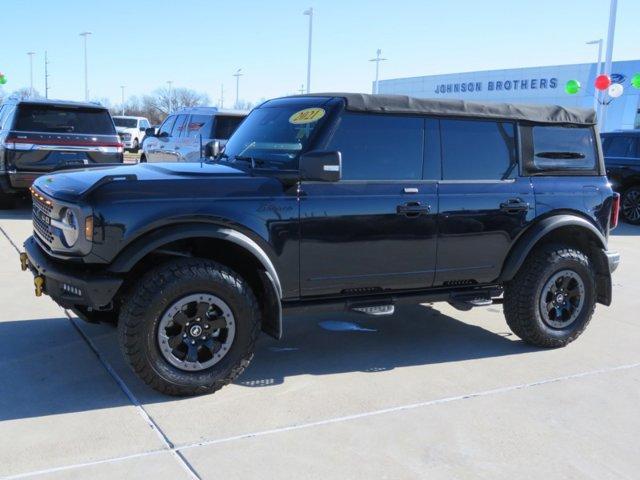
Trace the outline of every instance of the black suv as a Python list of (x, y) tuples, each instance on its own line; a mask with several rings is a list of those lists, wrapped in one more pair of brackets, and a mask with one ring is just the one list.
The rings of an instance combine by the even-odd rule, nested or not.
[(621, 216), (629, 223), (640, 226), (640, 130), (632, 130), (630, 131), (618, 131), (601, 134), (605, 160), (606, 172), (614, 190), (621, 194)]
[(0, 107), (0, 203), (9, 206), (15, 195), (26, 191), (37, 177), (57, 169), (74, 168), (90, 164), (123, 163), (123, 147), (116, 133), (112, 119), (107, 109), (97, 104), (47, 100), (9, 100)]
[(607, 249), (609, 230), (616, 226), (619, 197), (612, 192), (605, 174), (593, 111), (415, 99), (400, 96), (345, 94), (318, 94), (269, 100), (253, 110), (213, 161), (200, 163), (151, 164), (50, 175), (36, 180), (34, 187), (34, 235), (25, 241), (21, 262), (35, 276), (36, 294), (44, 293), (88, 322), (117, 321), (122, 351), (136, 373), (153, 388), (169, 394), (186, 395), (213, 392), (237, 377), (249, 365), (260, 330), (280, 339), (284, 313), (343, 309), (374, 315), (392, 314), (397, 304), (446, 301), (461, 309), (501, 302), (508, 325), (524, 341), (542, 347), (561, 347), (576, 339), (590, 322), (596, 303), (610, 305), (612, 293), (611, 273), (617, 266), (620, 255)]

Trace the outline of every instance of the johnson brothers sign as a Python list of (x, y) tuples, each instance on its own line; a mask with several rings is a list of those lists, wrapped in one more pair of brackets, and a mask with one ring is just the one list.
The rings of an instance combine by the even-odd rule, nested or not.
[(556, 89), (558, 86), (558, 80), (555, 76), (548, 78), (538, 78), (505, 80), (501, 80), (482, 82), (482, 81), (454, 83), (444, 83), (436, 85), (435, 92), (437, 94), (459, 93), (487, 91), (508, 91), (546, 89)]

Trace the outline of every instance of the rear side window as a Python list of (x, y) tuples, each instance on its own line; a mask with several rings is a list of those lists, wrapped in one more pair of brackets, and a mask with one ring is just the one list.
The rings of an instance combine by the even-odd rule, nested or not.
[(13, 130), (34, 132), (57, 133), (92, 134), (101, 135), (115, 135), (115, 130), (113, 122), (107, 110), (101, 109), (60, 107), (45, 105), (23, 105), (19, 106)]
[(243, 117), (235, 116), (223, 116), (219, 115), (215, 117), (215, 129), (213, 138), (218, 139), (229, 139), (233, 133), (244, 119)]
[(328, 150), (339, 150), (342, 154), (342, 178), (346, 180), (399, 180), (422, 179), (423, 140), (423, 128), (424, 122), (423, 118), (401, 117), (381, 115), (344, 114), (337, 129), (327, 147)]
[(533, 156), (530, 166), (533, 172), (556, 171), (585, 171), (590, 172), (597, 169), (596, 143), (593, 129), (588, 127), (552, 126), (534, 126), (531, 130), (532, 134)]
[(211, 133), (213, 121), (213, 115), (191, 115), (189, 122), (187, 126), (187, 136), (191, 137), (195, 137), (201, 135), (205, 139), (209, 139)]
[(603, 143), (604, 155), (608, 157), (637, 157), (637, 145), (636, 138), (631, 136), (615, 135), (613, 136), (605, 137)]
[(508, 178), (515, 169), (516, 158), (515, 128), (513, 123), (467, 120), (440, 120), (441, 141), (442, 175), (443, 180), (500, 180)]

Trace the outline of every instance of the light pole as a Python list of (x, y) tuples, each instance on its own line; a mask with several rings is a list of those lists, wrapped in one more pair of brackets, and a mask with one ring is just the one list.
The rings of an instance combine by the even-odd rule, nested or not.
[(303, 94), (305, 93), (304, 85), (303, 84), (300, 86), (300, 90), (299, 88), (298, 93)]
[(243, 73), (241, 73), (242, 68), (239, 68), (232, 76), (236, 77), (236, 93), (235, 108), (237, 109), (239, 106), (239, 80)]
[[(602, 68), (602, 57), (603, 39), (599, 39), (586, 42), (587, 45), (598, 45), (598, 49), (596, 69), (595, 76), (596, 77), (601, 74)], [(596, 89), (594, 89), (594, 109), (597, 113), (599, 109), (599, 91)]]
[(172, 90), (172, 85), (173, 81), (170, 80), (166, 82), (168, 85), (169, 106), (169, 112), (167, 113), (171, 114), (173, 109)]
[[(612, 54), (615, 30), (617, 7), (617, 0), (611, 0), (610, 4), (609, 21), (607, 37), (607, 41), (605, 59), (605, 63), (604, 74), (611, 75)], [(601, 114), (598, 120), (599, 129), (602, 130), (605, 126), (607, 107), (608, 106), (605, 102), (601, 107)]]
[(121, 104), (122, 116), (126, 115), (125, 114), (125, 85), (122, 85), (120, 86), (121, 90)]
[(83, 37), (84, 41), (84, 70), (85, 92), (85, 101), (89, 101), (88, 73), (88, 66), (87, 43), (87, 37), (93, 33), (89, 32), (90, 31), (85, 31), (79, 34), (79, 35)]
[(48, 98), (48, 94), (49, 88), (48, 80), (49, 76), (48, 71), (48, 64), (49, 64), (47, 55), (47, 51), (45, 51), (44, 60), (44, 69), (45, 73), (44, 77), (45, 81), (45, 98), (49, 99)]
[(388, 60), (386, 58), (382, 58), (381, 55), (382, 52), (381, 49), (377, 49), (376, 56), (375, 58), (368, 60), (371, 62), (375, 62), (376, 64), (376, 70), (374, 88), (373, 94), (378, 94), (379, 90), (379, 68), (380, 62)]
[(35, 55), (35, 52), (31, 51), (26, 53), (29, 57), (30, 69), (30, 83), (29, 98), (33, 97), (34, 93), (33, 82), (33, 55)]
[(304, 11), (303, 14), (309, 16), (308, 44), (307, 72), (307, 76), (306, 93), (310, 93), (311, 77), (311, 66), (312, 44), (312, 37), (313, 15), (313, 8), (309, 6), (309, 9)]

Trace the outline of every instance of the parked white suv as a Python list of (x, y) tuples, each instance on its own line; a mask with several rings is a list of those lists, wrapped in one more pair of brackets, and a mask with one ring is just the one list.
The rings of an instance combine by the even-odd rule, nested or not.
[(146, 129), (151, 127), (150, 123), (147, 118), (143, 117), (127, 116), (112, 116), (116, 127), (116, 130), (126, 150), (137, 152), (139, 149), (145, 134)]

